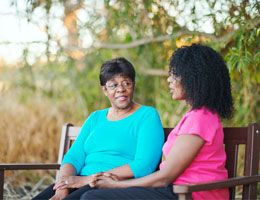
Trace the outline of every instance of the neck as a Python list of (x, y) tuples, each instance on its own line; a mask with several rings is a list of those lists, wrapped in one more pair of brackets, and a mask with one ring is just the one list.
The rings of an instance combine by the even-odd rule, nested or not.
[(108, 119), (113, 120), (118, 120), (126, 117), (132, 113), (137, 109), (138, 105), (136, 103), (132, 102), (127, 108), (121, 109), (112, 107), (109, 111), (107, 117)]
[(131, 102), (129, 106), (125, 108), (118, 108), (112, 107), (113, 112), (116, 114), (121, 114), (130, 112), (135, 106), (135, 103), (133, 102)]

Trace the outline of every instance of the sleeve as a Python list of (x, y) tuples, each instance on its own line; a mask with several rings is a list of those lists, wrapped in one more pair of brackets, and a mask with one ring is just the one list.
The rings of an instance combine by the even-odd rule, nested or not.
[(75, 141), (70, 148), (63, 158), (62, 165), (66, 164), (70, 164), (75, 168), (76, 172), (76, 174), (79, 174), (84, 165), (86, 156), (85, 154), (84, 147), (85, 142), (89, 135), (91, 131), (91, 127), (93, 126), (93, 117), (94, 113), (92, 113), (83, 124), (79, 134)]
[(129, 165), (133, 173), (135, 178), (141, 177), (149, 174), (153, 172), (156, 168), (159, 162), (161, 157), (162, 147), (164, 140), (164, 133), (159, 115), (155, 109), (153, 109), (152, 112), (148, 112), (149, 116), (145, 115), (144, 120), (140, 120), (140, 123), (137, 135), (138, 135), (137, 145), (136, 150), (135, 158)]
[(218, 123), (218, 118), (211, 113), (211, 112), (196, 111), (192, 111), (186, 117), (186, 118), (183, 122), (178, 132), (178, 135), (188, 135), (186, 134), (196, 135), (200, 136), (203, 140), (209, 143), (213, 141), (219, 122)]

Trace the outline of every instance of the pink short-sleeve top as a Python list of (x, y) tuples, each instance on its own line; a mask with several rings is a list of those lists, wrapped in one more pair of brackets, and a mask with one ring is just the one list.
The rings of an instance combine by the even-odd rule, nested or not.
[[(213, 112), (205, 107), (203, 107), (198, 109), (194, 109), (186, 113), (177, 125), (171, 132), (168, 137), (166, 142), (163, 147), (163, 154), (165, 158), (169, 154), (170, 150), (174, 145), (175, 139), (180, 135), (188, 135), (188, 134), (200, 136), (205, 142), (198, 154), (192, 162), (178, 178), (173, 181), (173, 184), (185, 184), (200, 183), (227, 179), (228, 175), (225, 166), (226, 156), (223, 143), (224, 134), (220, 119), (217, 113)], [(217, 200), (224, 199), (228, 199), (229, 197), (228, 189), (218, 189), (220, 190), (215, 190), (200, 192), (195, 192), (192, 196), (194, 200), (203, 199)], [(164, 166), (164, 160), (160, 165), (161, 170)]]

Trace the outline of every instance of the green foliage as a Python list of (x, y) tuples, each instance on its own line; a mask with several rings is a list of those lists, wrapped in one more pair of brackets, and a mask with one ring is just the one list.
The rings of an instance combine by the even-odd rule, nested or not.
[[(99, 85), (99, 68), (104, 61), (115, 57), (123, 56), (130, 60), (135, 66), (137, 73), (135, 100), (140, 103), (155, 106), (160, 112), (164, 126), (174, 126), (186, 109), (183, 103), (172, 102), (166, 81), (166, 76), (150, 75), (149, 70), (161, 70), (168, 71), (168, 59), (176, 47), (178, 42), (182, 45), (194, 42), (201, 42), (211, 46), (222, 53), (230, 69), (233, 93), (236, 111), (232, 120), (224, 123), (228, 125), (243, 125), (255, 121), (259, 121), (259, 90), (260, 74), (259, 69), (260, 63), (259, 38), (260, 30), (257, 26), (259, 19), (257, 13), (259, 13), (259, 6), (256, 1), (247, 2), (225, 1), (202, 1), (198, 4), (194, 2), (184, 0), (174, 1), (163, 1), (149, 0), (142, 3), (138, 1), (116, 1), (104, 0), (104, 7), (105, 13), (100, 14), (95, 8), (85, 7), (89, 19), (85, 22), (79, 20), (77, 28), (79, 33), (85, 29), (91, 31), (93, 38), (103, 43), (114, 44), (119, 44), (119, 48), (113, 49), (106, 48), (94, 49), (84, 53), (84, 57), (81, 61), (85, 67), (81, 69), (77, 68), (78, 60), (71, 57), (69, 52), (62, 48), (58, 52), (54, 61), (43, 63), (39, 61), (32, 65), (28, 65), (27, 58), (30, 53), (25, 47), (24, 54), (24, 61), (19, 69), (11, 69), (10, 90), (20, 88), (20, 102), (27, 102), (35, 94), (48, 98), (58, 105), (68, 104), (68, 109), (75, 110), (73, 119), (78, 119), (76, 123), (82, 123), (88, 114), (95, 110), (110, 106)], [(27, 6), (28, 16), (32, 16), (36, 8), (42, 8), (48, 13), (53, 6), (57, 6), (56, 2), (48, 1), (27, 0)], [(200, 36), (199, 32), (187, 32), (188, 28), (201, 31), (201, 23), (207, 20), (211, 20), (215, 31), (212, 35), (216, 39), (207, 39), (207, 36)], [(159, 42), (153, 41), (134, 46), (130, 48), (121, 48), (120, 45), (133, 43), (139, 40), (151, 39), (166, 35), (173, 37)], [(82, 5), (82, 1), (68, 2), (59, 1), (59, 5), (73, 12), (73, 6), (77, 7), (75, 13)], [(184, 26), (180, 26), (178, 16), (181, 16)], [(201, 7), (205, 8), (207, 12), (202, 12)], [(177, 32), (183, 33), (176, 36)], [(58, 61), (61, 56), (63, 61)]]
[(260, 94), (260, 59), (259, 44), (260, 46), (259, 28), (248, 29), (245, 25), (237, 32), (234, 38), (234, 45), (229, 50), (225, 58), (230, 69), (230, 73), (233, 85), (233, 92), (235, 101), (235, 105), (236, 111), (234, 117), (234, 124), (241, 124), (245, 125), (253, 121), (259, 121), (260, 119), (259, 112), (260, 114)]

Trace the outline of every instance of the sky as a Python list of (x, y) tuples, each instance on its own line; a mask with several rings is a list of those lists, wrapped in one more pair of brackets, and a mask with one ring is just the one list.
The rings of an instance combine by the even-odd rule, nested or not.
[[(32, 23), (28, 23), (24, 16), (26, 7), (24, 1), (18, 1), (19, 13), (14, 6), (10, 6), (10, 0), (0, 0), (0, 27), (2, 27), (0, 33), (0, 59), (4, 60), (8, 64), (14, 63), (20, 59), (22, 55), (25, 42), (36, 42), (40, 41), (43, 42), (47, 40), (44, 28), (44, 21), (40, 18), (44, 17), (44, 13), (35, 11), (33, 18), (33, 21), (39, 22), (38, 25)], [(45, 46), (36, 43), (31, 45), (29, 50), (35, 52), (35, 57), (31, 57), (29, 62), (33, 62), (36, 57), (41, 55), (45, 50)], [(59, 30), (60, 34), (63, 35), (65, 34), (64, 28), (61, 23), (58, 24), (54, 22), (52, 27), (56, 27), (56, 31)], [(61, 15), (62, 11), (57, 8), (57, 15)]]
[(17, 43), (21, 42), (30, 41), (31, 37), (33, 39), (41, 39), (41, 33), (38, 34), (32, 33), (36, 30), (28, 24), (27, 26), (24, 21), (18, 19), (15, 15), (15, 9), (10, 7), (10, 2), (7, 0), (3, 0), (1, 1), (0, 2), (0, 26), (2, 27), (0, 33), (0, 57), (4, 58), (4, 60), (8, 62), (8, 63), (13, 61), (11, 60), (15, 60), (18, 59), (21, 54), (21, 49), (22, 51), (21, 45), (12, 44), (4, 45), (3, 42), (13, 42)]

